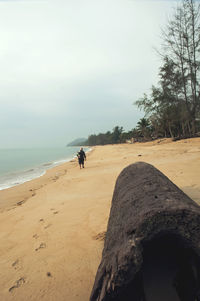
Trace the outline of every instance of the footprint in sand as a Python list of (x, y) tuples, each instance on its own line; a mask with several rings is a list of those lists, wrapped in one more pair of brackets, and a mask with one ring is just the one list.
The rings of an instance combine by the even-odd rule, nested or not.
[(17, 201), (17, 206), (21, 206), (24, 202), (25, 204), (25, 200), (23, 200), (18, 202)]
[(40, 249), (46, 248), (46, 244), (45, 243), (41, 243), (39, 247), (34, 250), (37, 251)]
[[(5, 210), (8, 211), (9, 211), (14, 209), (18, 207), (15, 206), (7, 209)], [(1, 212), (3, 212), (2, 210)]]
[(25, 279), (26, 278), (22, 277), (21, 278), (17, 280), (13, 286), (9, 288), (9, 292), (11, 292), (15, 289), (18, 288), (25, 283)]
[(51, 226), (53, 225), (51, 224), (49, 224), (45, 226), (44, 229), (46, 229), (50, 227)]
[[(59, 211), (55, 211), (55, 212), (52, 213), (54, 214), (58, 214)], [(52, 211), (53, 211), (56, 209), (54, 208), (49, 209)]]
[[(26, 202), (29, 198), (29, 197), (26, 198), (16, 203), (18, 204), (15, 205), (20, 206)], [(32, 196), (33, 198), (36, 194), (34, 191), (32, 194)]]
[(101, 232), (91, 238), (93, 238), (95, 240), (103, 241), (105, 239), (106, 231), (102, 232)]
[(35, 196), (36, 194), (36, 192), (34, 192), (38, 189), (31, 189), (28, 191), (32, 192), (32, 196)]
[(42, 218), (38, 221), (40, 222), (44, 222), (44, 219)]
[(12, 267), (16, 270), (20, 268), (20, 262), (18, 258), (17, 260), (16, 260), (12, 263)]
[(59, 175), (54, 175), (56, 176), (52, 177), (52, 181), (56, 182), (59, 178)]

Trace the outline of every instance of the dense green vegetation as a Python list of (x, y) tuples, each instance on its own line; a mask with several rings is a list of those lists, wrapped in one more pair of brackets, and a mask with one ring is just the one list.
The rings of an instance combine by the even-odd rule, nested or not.
[(159, 71), (159, 82), (157, 87), (152, 86), (151, 95), (146, 95), (135, 103), (140, 108), (145, 111), (145, 118), (147, 116), (152, 129), (151, 136), (156, 137), (160, 136), (171, 137), (189, 137), (193, 136), (200, 130), (200, 126), (199, 122), (200, 118), (200, 5), (197, 1), (191, 0), (183, 0), (181, 4), (177, 7), (172, 18), (168, 23), (166, 29), (162, 31), (163, 41), (163, 46), (161, 55), (162, 59), (162, 64)]
[(102, 145), (109, 144), (120, 143), (124, 142), (124, 134), (128, 134), (127, 133), (123, 133), (123, 128), (118, 126), (116, 126), (111, 133), (110, 131), (109, 131), (105, 133), (100, 133), (97, 135), (94, 134), (89, 136), (87, 141), (86, 142), (87, 145)]
[(124, 142), (128, 139), (134, 138), (136, 140), (149, 140), (161, 137), (170, 137), (174, 139), (178, 139), (196, 136), (200, 131), (200, 2), (193, 0), (182, 0), (181, 4), (174, 10), (174, 14), (164, 30), (162, 30), (163, 44), (160, 54), (162, 63), (159, 72), (159, 81), (157, 86), (152, 86), (150, 95), (145, 95), (140, 99), (133, 103), (146, 114), (137, 124), (136, 128), (128, 132), (124, 132), (122, 127), (116, 126), (112, 132), (102, 133), (95, 135), (89, 135), (86, 145), (99, 145)]
[(124, 131), (123, 128), (118, 126), (114, 127), (113, 131), (109, 131), (105, 133), (100, 133), (97, 135), (94, 134), (89, 136), (87, 140), (84, 144), (85, 145), (101, 145), (110, 144), (123, 143), (129, 140), (130, 142), (137, 141), (151, 140), (151, 132), (152, 132), (150, 124), (147, 119), (143, 118), (137, 123), (137, 127), (127, 132)]

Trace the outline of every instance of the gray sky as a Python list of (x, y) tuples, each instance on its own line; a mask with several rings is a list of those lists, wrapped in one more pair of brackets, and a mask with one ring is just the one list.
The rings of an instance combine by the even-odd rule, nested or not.
[(116, 125), (123, 126), (125, 130), (132, 129), (143, 115), (132, 103), (148, 91), (152, 84), (156, 84), (158, 70), (160, 63), (153, 47), (159, 47), (160, 41), (160, 27), (166, 23), (167, 17), (171, 12), (175, 2), (164, 0), (159, 1), (141, 0), (43, 0), (0, 0), (0, 144), (0, 148), (17, 147), (62, 146), (74, 139), (80, 137), (86, 137), (90, 134), (111, 130)]

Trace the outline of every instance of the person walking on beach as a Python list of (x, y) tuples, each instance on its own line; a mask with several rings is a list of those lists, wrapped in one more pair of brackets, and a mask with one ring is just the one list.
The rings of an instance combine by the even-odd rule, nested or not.
[(81, 170), (81, 167), (84, 168), (84, 160), (86, 160), (86, 156), (84, 150), (83, 152), (83, 148), (80, 148), (80, 150), (77, 155), (80, 168)]

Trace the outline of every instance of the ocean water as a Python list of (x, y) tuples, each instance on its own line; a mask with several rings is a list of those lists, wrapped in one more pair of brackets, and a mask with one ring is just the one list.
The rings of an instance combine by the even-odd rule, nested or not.
[[(41, 176), (45, 174), (46, 170), (68, 161), (75, 157), (78, 151), (79, 151), (79, 147), (64, 147), (62, 148), (50, 148), (16, 149), (0, 149), (0, 190), (1, 190), (17, 185), (21, 184), (25, 182)], [(88, 151), (88, 148), (83, 150)]]

